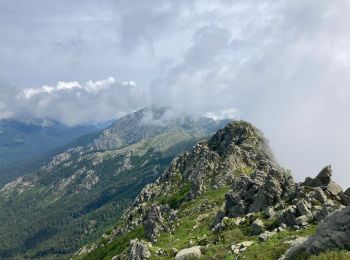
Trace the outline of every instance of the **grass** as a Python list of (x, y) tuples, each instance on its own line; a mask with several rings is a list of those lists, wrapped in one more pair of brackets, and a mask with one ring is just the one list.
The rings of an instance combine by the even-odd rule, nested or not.
[(242, 255), (244, 259), (248, 259), (267, 260), (278, 259), (285, 253), (289, 246), (286, 242), (294, 239), (298, 237), (308, 236), (314, 234), (316, 231), (316, 225), (312, 225), (311, 227), (299, 231), (289, 230), (279, 233), (266, 241), (257, 243), (248, 248), (246, 252)]
[(190, 184), (185, 184), (178, 193), (175, 193), (169, 196), (170, 197), (162, 196), (159, 199), (159, 203), (162, 204), (168, 204), (171, 208), (176, 209), (185, 201), (190, 190)]
[(95, 250), (89, 254), (75, 257), (75, 259), (80, 260), (109, 260), (114, 256), (120, 254), (127, 248), (128, 248), (129, 242), (131, 240), (136, 238), (143, 239), (144, 237), (144, 232), (143, 227), (139, 227), (122, 236), (117, 237), (110, 243), (107, 242), (102, 239), (99, 243), (104, 246), (100, 246)]
[(343, 260), (350, 259), (350, 251), (342, 250), (338, 250), (336, 251), (331, 251), (323, 253), (317, 256), (312, 256), (308, 259), (311, 260)]
[[(208, 190), (196, 199), (191, 201), (183, 201), (188, 192), (188, 187), (184, 186), (179, 192), (167, 197), (161, 197), (160, 202), (169, 204), (174, 208), (178, 209), (177, 221), (175, 221), (176, 229), (172, 232), (162, 232), (159, 237), (157, 242), (150, 248), (152, 255), (150, 259), (173, 259), (175, 255), (175, 251), (194, 246), (202, 246), (203, 259), (224, 259), (229, 260), (237, 257), (231, 250), (232, 245), (245, 241), (252, 241), (256, 242), (240, 255), (240, 259), (252, 259), (265, 260), (278, 259), (285, 253), (289, 246), (286, 241), (294, 240), (297, 237), (308, 236), (314, 234), (316, 230), (316, 225), (311, 225), (311, 227), (297, 231), (293, 230), (287, 230), (277, 234), (265, 241), (259, 243), (256, 236), (251, 236), (249, 231), (252, 220), (259, 218), (264, 220), (266, 227), (274, 228), (276, 224), (274, 219), (268, 220), (265, 218), (263, 213), (255, 213), (250, 221), (246, 221), (239, 225), (235, 224), (235, 219), (228, 219), (224, 221), (225, 225), (224, 229), (218, 233), (211, 231), (217, 212), (221, 209), (225, 200), (224, 195), (229, 191), (230, 187), (225, 187), (215, 190)], [(111, 243), (99, 248), (86, 258), (78, 258), (81, 259), (109, 259), (113, 256), (126, 251), (130, 240), (136, 237), (144, 239), (143, 230), (137, 229), (122, 237), (117, 238)], [(335, 252), (331, 252), (309, 259), (350, 259), (350, 253), (346, 251), (339, 251)], [(157, 251), (161, 249), (166, 254), (163, 256), (157, 255)]]

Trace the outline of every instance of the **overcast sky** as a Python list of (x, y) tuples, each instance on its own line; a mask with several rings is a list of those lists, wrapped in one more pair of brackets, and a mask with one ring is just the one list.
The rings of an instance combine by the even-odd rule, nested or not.
[(350, 49), (350, 4), (348, 0), (331, 1), (327, 0), (260, 1), (202, 0), (150, 0), (100, 1), (0, 0), (0, 118), (16, 116), (50, 117), (72, 125), (87, 122), (111, 119), (149, 104), (167, 105), (186, 111), (220, 117), (240, 118), (251, 121), (264, 131), (282, 165), (293, 170), (298, 179), (315, 175), (326, 164), (332, 163), (336, 180), (345, 186), (350, 186)]

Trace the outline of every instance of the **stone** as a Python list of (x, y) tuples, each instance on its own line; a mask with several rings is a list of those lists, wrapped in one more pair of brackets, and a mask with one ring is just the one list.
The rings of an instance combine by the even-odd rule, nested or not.
[(176, 255), (175, 258), (175, 260), (185, 260), (196, 259), (200, 259), (201, 255), (201, 248), (200, 246), (197, 246), (193, 247), (180, 250)]
[(350, 206), (350, 196), (349, 196), (342, 192), (343, 193), (341, 193), (338, 195), (342, 204), (346, 206)]
[(307, 223), (309, 219), (307, 216), (303, 215), (301, 216), (300, 216), (296, 218), (295, 217), (295, 222), (297, 225), (301, 225), (304, 226), (305, 224), (303, 223)]
[(281, 211), (280, 216), (278, 220), (279, 223), (283, 223), (287, 225), (288, 226), (293, 226), (295, 223), (296, 210), (296, 206), (292, 205), (290, 206), (289, 206), (285, 209)]
[(264, 230), (265, 229), (263, 221), (259, 219), (257, 219), (252, 223), (251, 228), (252, 235), (257, 235), (261, 234)]
[(350, 197), (350, 188), (349, 188), (343, 193), (346, 195)]
[(326, 203), (328, 199), (323, 190), (319, 187), (318, 187), (314, 189), (315, 195), (314, 193), (314, 198), (322, 203)]
[(308, 208), (307, 202), (306, 202), (303, 200), (299, 201), (296, 205), (298, 210), (300, 214), (300, 215), (304, 215), (309, 219), (313, 218), (313, 216), (311, 212)]
[(293, 259), (299, 255), (299, 254), (310, 255), (318, 254), (322, 252), (333, 250), (338, 250), (345, 249), (350, 247), (350, 207), (346, 207), (333, 213), (326, 217), (323, 222), (319, 224), (315, 235), (310, 237), (304, 242), (289, 249), (286, 255), (287, 259)]
[(314, 178), (306, 178), (306, 179), (302, 184), (303, 186), (318, 187), (322, 186), (326, 186), (330, 183), (331, 179), (332, 173), (331, 165), (327, 165), (329, 166), (324, 167), (318, 175)]
[(243, 252), (250, 246), (254, 244), (254, 241), (245, 241), (240, 243), (239, 243), (231, 246), (231, 251), (236, 254), (238, 255), (242, 252)]
[(265, 241), (269, 239), (271, 237), (275, 235), (276, 235), (277, 232), (275, 231), (270, 232), (272, 231), (265, 231), (265, 232), (259, 235), (258, 238), (259, 241)]
[(146, 215), (144, 220), (143, 223), (144, 228), (146, 237), (153, 243), (155, 243), (159, 234), (160, 231), (164, 229), (164, 221), (161, 212), (160, 207), (154, 204), (150, 207), (150, 208)]
[(142, 240), (135, 239), (130, 241), (130, 245), (129, 260), (141, 260), (150, 259), (148, 258), (152, 255), (151, 254), (147, 245), (143, 240)]
[(341, 187), (337, 184), (334, 182), (330, 182), (327, 186), (327, 191), (328, 191), (334, 196), (336, 196), (343, 191)]
[(291, 246), (296, 246), (301, 244), (305, 242), (308, 238), (309, 237), (297, 237), (296, 239), (287, 241), (285, 243), (289, 244)]
[(274, 208), (272, 207), (267, 207), (264, 212), (265, 212), (266, 217), (270, 218), (274, 217), (275, 213)]
[(286, 229), (287, 227), (287, 225), (283, 223), (281, 223), (280, 226), (282, 229)]

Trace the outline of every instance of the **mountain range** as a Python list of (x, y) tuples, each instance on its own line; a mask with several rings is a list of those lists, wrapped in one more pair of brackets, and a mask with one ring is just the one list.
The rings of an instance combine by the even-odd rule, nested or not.
[(99, 237), (108, 227), (112, 226), (144, 186), (159, 177), (176, 155), (191, 148), (197, 141), (204, 139), (227, 123), (227, 121), (216, 121), (208, 118), (185, 115), (173, 115), (173, 110), (166, 108), (152, 108), (142, 109), (119, 119), (108, 128), (79, 138), (67, 145), (46, 164), (30, 173), (20, 177), (0, 188), (0, 254), (1, 258), (25, 258), (62, 259), (73, 253), (83, 244)]
[(299, 183), (295, 181), (291, 172), (279, 165), (264, 134), (253, 125), (245, 121), (217, 120), (181, 113), (170, 108), (147, 107), (118, 119), (107, 128), (81, 136), (73, 141), (46, 154), (41, 164), (34, 165), (24, 174), (0, 187), (0, 259), (71, 259), (75, 260), (163, 259), (350, 259), (350, 189), (344, 190), (332, 180), (332, 167), (328, 164), (314, 177), (310, 177)]
[(350, 189), (343, 191), (341, 187), (332, 181), (332, 166), (325, 166), (315, 178), (307, 178), (303, 183), (296, 183), (289, 171), (284, 169), (276, 162), (267, 141), (259, 130), (249, 123), (242, 121), (236, 121), (229, 124), (215, 134), (207, 141), (200, 142), (190, 151), (173, 160), (169, 168), (154, 182), (145, 186), (132, 204), (125, 212), (118, 224), (97, 241), (80, 249), (75, 255), (73, 259), (199, 259), (349, 259), (350, 232)]
[(81, 136), (98, 131), (106, 125), (83, 125), (71, 127), (57, 121), (46, 119), (6, 119), (0, 120), (0, 185), (5, 183), (27, 171), (36, 167), (46, 159), (48, 159), (54, 154), (54, 150), (66, 145)]

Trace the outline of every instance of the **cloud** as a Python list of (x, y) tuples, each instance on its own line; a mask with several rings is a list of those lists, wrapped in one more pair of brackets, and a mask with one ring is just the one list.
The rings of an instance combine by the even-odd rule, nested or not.
[(25, 114), (52, 117), (72, 124), (110, 118), (150, 104), (172, 106), (179, 111), (210, 115), (217, 118), (226, 116), (245, 119), (253, 122), (266, 133), (282, 165), (292, 169), (299, 180), (317, 173), (325, 164), (332, 163), (336, 180), (346, 186), (350, 186), (350, 179), (347, 174), (350, 170), (347, 160), (350, 126), (350, 87), (350, 55), (348, 48), (350, 41), (350, 3), (346, 1), (307, 0), (281, 1), (264, 0), (212, 1), (208, 0), (150, 1), (87, 1), (82, 4), (75, 1), (62, 1), (54, 5), (48, 1), (44, 3), (34, 0), (29, 4), (19, 0), (0, 2), (0, 30), (2, 34), (0, 45), (0, 79), (12, 83), (11, 88), (2, 83), (0, 98), (0, 116), (21, 115)]
[(37, 88), (25, 88), (12, 98), (11, 102), (4, 103), (0, 103), (0, 108), (6, 108), (13, 112), (3, 113), (3, 117), (15, 115), (21, 117), (28, 117), (51, 118), (58, 120), (70, 125), (85, 123), (98, 122), (114, 119), (122, 115), (148, 104), (147, 98), (147, 94), (132, 81), (117, 83), (113, 76), (104, 80), (96, 81), (90, 80), (84, 84), (75, 81), (69, 82), (60, 81), (54, 86), (45, 85)]

